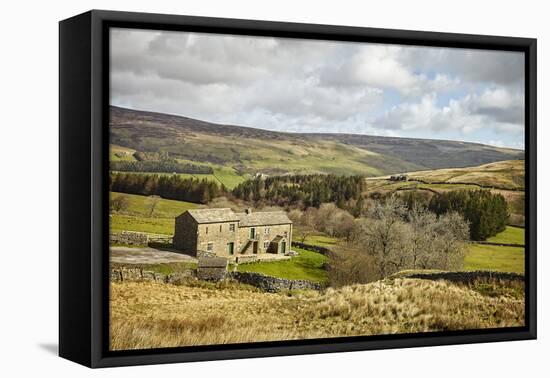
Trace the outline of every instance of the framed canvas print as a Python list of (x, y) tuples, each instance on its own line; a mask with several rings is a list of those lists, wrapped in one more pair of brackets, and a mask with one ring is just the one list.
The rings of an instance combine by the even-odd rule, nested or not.
[(60, 22), (60, 356), (91, 367), (99, 367), (529, 339), (536, 338), (536, 41), (532, 39), (102, 11), (92, 11)]

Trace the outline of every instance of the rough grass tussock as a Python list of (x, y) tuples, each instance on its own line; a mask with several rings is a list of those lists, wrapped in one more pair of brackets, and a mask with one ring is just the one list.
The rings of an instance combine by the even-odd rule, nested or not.
[(274, 294), (261, 293), (246, 286), (232, 285), (225, 287), (203, 286), (179, 286), (150, 283), (111, 283), (111, 346), (112, 350), (268, 341), (365, 335), (406, 333), (519, 326), (523, 325), (524, 313), (524, 299), (520, 288), (507, 288), (508, 283), (498, 281), (467, 285), (453, 284), (449, 282), (414, 279), (397, 279), (376, 282), (364, 285), (353, 285), (321, 292), (307, 291), (296, 291)]

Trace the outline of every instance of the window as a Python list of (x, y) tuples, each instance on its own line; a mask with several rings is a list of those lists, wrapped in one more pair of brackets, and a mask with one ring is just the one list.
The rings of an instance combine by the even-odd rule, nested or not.
[(269, 241), (265, 241), (264, 244), (264, 248), (266, 251), (269, 247), (270, 243)]
[(235, 230), (235, 224), (229, 224), (229, 230), (230, 232), (234, 232)]
[(213, 250), (213, 243), (211, 242), (210, 241), (207, 245), (207, 250), (208, 252), (212, 252)]
[(265, 227), (264, 232), (265, 235), (269, 235), (270, 231), (269, 227)]
[(220, 225), (219, 228), (220, 234), (222, 231), (222, 225)]
[(205, 234), (208, 234), (208, 227), (205, 227)]
[(228, 254), (231, 255), (235, 254), (234, 253), (234, 243), (232, 242), (228, 242), (230, 243), (227, 243)]

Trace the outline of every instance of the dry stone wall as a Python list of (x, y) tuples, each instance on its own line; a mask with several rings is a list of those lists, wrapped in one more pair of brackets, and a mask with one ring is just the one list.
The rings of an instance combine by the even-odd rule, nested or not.
[(330, 249), (325, 247), (308, 244), (295, 241), (294, 242), (293, 240), (292, 245), (293, 246), (307, 250), (325, 255), (329, 255), (330, 253)]
[(181, 272), (172, 273), (167, 275), (137, 268), (119, 268), (110, 270), (110, 280), (116, 282), (136, 282), (145, 281), (176, 284), (191, 279), (195, 279), (196, 275), (194, 270), (189, 270)]
[(247, 272), (233, 272), (229, 273), (225, 270), (216, 271), (216, 277), (210, 278), (210, 272), (206, 273), (207, 277), (197, 274), (197, 270), (190, 270), (166, 275), (137, 268), (124, 268), (111, 269), (110, 274), (111, 281), (116, 282), (154, 282), (172, 284), (180, 284), (190, 280), (202, 279), (207, 280), (221, 280), (228, 279), (254, 286), (267, 292), (277, 292), (287, 290), (320, 290), (324, 288), (320, 283), (304, 280), (292, 280), (268, 276), (259, 273)]
[(241, 255), (236, 257), (236, 263), (239, 264), (243, 264), (257, 262), (258, 260), (258, 259), (257, 255)]
[(236, 281), (254, 286), (268, 292), (276, 292), (284, 290), (303, 290), (307, 289), (316, 290), (320, 290), (324, 287), (320, 283), (304, 280), (292, 280), (268, 276), (260, 273), (248, 272), (232, 272), (228, 275)]
[(123, 231), (119, 233), (110, 233), (110, 242), (115, 243), (135, 245), (147, 245), (149, 241), (148, 235), (144, 233), (127, 231)]
[(524, 281), (524, 275), (516, 273), (508, 272), (477, 271), (460, 271), (458, 272), (441, 272), (411, 273), (399, 276), (405, 278), (411, 278), (435, 280), (445, 280), (453, 282), (468, 283), (473, 282), (480, 279), (485, 280), (485, 279), (490, 280), (496, 279), (497, 280), (501, 280)]

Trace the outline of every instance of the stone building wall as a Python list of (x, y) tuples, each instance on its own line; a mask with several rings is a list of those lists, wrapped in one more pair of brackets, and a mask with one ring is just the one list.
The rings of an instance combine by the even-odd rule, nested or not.
[[(198, 249), (204, 251), (208, 252), (208, 243), (212, 243), (212, 251), (215, 255), (222, 256), (228, 256), (228, 243), (233, 242), (234, 249), (234, 253), (237, 254), (238, 236), (237, 228), (238, 230), (237, 222), (222, 222), (216, 223), (202, 224), (198, 225)], [(230, 231), (230, 224), (234, 224), (234, 231)]]
[[(253, 227), (239, 227), (238, 222), (222, 222), (216, 223), (202, 224), (198, 225), (198, 233), (197, 246), (200, 251), (208, 251), (208, 244), (212, 242), (212, 252), (218, 256), (229, 257), (228, 243), (233, 242), (233, 255), (239, 255), (243, 247), (249, 242), (250, 236), (250, 229)], [(264, 242), (268, 241), (270, 242), (278, 235), (283, 235), (287, 233), (285, 253), (290, 252), (291, 244), (292, 227), (290, 223), (285, 225), (263, 226), (254, 226), (256, 234), (255, 240), (258, 244), (257, 252), (260, 254), (269, 252), (264, 247)], [(253, 245), (251, 243), (244, 253), (248, 254), (253, 254)], [(234, 225), (234, 231), (230, 231), (230, 225)], [(265, 228), (269, 228), (269, 234), (265, 233)]]
[[(243, 249), (250, 241), (250, 230), (254, 227), (256, 235), (254, 240), (257, 244), (257, 254), (270, 253), (281, 253), (274, 248), (273, 243), (266, 249), (265, 242), (272, 242), (278, 235), (285, 236), (286, 241), (284, 254), (288, 254), (291, 250), (292, 236), (292, 224), (246, 227), (239, 227), (239, 222), (233, 221), (198, 224), (190, 214), (185, 213), (176, 218), (173, 243), (176, 248), (192, 255), (197, 255), (197, 251), (208, 253), (212, 253), (218, 256), (226, 257), (230, 257), (228, 243), (233, 243), (233, 255), (239, 255)], [(245, 254), (254, 254), (253, 242), (245, 249)], [(208, 248), (210, 243), (211, 249)]]
[(196, 256), (197, 246), (197, 224), (190, 214), (185, 213), (175, 218), (175, 228), (173, 240), (173, 244), (177, 249)]
[[(258, 254), (267, 253), (278, 253), (275, 251), (264, 249), (264, 243), (268, 241), (270, 242), (278, 235), (284, 236), (286, 231), (286, 247), (284, 252), (285, 254), (289, 252), (291, 247), (292, 229), (292, 224), (285, 224), (283, 225), (257, 226), (252, 227), (239, 227), (238, 233), (239, 235), (239, 243), (237, 251), (240, 251), (249, 240), (250, 232), (251, 228), (255, 228), (256, 239), (258, 243)], [(253, 254), (253, 246), (251, 245), (246, 249), (246, 254)], [(268, 234), (265, 233), (266, 228), (268, 228)]]

